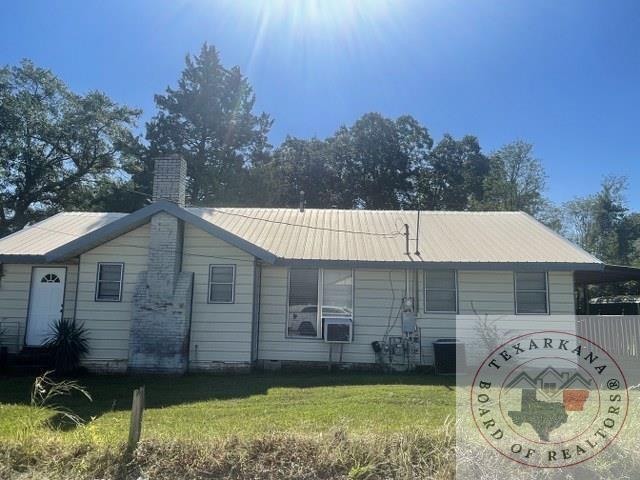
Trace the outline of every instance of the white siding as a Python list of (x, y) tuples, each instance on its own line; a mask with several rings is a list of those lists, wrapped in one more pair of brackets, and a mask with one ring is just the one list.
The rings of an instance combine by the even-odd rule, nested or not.
[[(530, 327), (532, 316), (514, 315), (514, 290), (513, 271), (459, 271), (458, 277), (459, 315), (443, 313), (424, 313), (423, 271), (418, 273), (419, 294), (418, 303), (418, 325), (421, 330), (423, 349), (423, 364), (433, 364), (431, 342), (439, 338), (456, 336), (456, 317), (460, 328), (464, 328), (465, 322), (480, 315), (500, 315), (512, 322)], [(389, 335), (401, 335), (400, 305), (405, 293), (405, 270), (385, 270), (359, 269), (354, 271), (354, 343), (344, 346), (343, 362), (370, 363), (376, 361), (370, 342), (382, 339), (387, 331)], [(285, 339), (285, 327), (287, 304), (287, 269), (283, 267), (264, 266), (262, 270), (262, 285), (260, 299), (259, 360), (311, 361), (328, 361), (329, 346), (320, 339)], [(573, 277), (571, 272), (549, 272), (550, 313), (554, 315), (574, 315), (573, 294)], [(409, 272), (409, 296), (415, 295), (414, 272)], [(536, 319), (546, 328), (553, 319), (548, 316)], [(474, 323), (468, 325), (469, 330), (478, 327)]]
[(27, 319), (32, 271), (33, 267), (41, 266), (46, 267), (67, 267), (63, 318), (73, 318), (77, 277), (77, 265), (58, 265), (4, 264), (0, 281), (0, 330), (3, 334), (0, 339), (0, 345), (9, 347), (9, 352), (14, 353), (23, 347)]
[[(404, 292), (404, 271), (400, 270), (389, 271), (375, 270), (354, 270), (354, 334), (353, 343), (344, 346), (343, 361), (351, 363), (371, 363), (375, 361), (370, 342), (381, 339), (388, 328), (393, 335), (400, 331), (400, 323), (395, 321)], [(283, 267), (264, 266), (262, 270), (262, 287), (261, 296), (258, 358), (264, 360), (308, 361), (328, 361), (329, 346), (320, 339), (299, 339), (285, 338), (285, 325), (287, 306), (287, 269)], [(336, 352), (333, 359), (337, 359)]]
[[(129, 349), (129, 335), (134, 293), (140, 272), (146, 271), (148, 258), (149, 228), (147, 224), (101, 245), (81, 255), (80, 264), (77, 315), (77, 320), (84, 323), (89, 335), (89, 352), (83, 363), (90, 367), (114, 371), (125, 370)], [(95, 300), (97, 266), (99, 262), (124, 262), (124, 276), (121, 302), (101, 302)]]
[[(220, 362), (233, 363), (251, 361), (251, 337), (253, 302), (254, 257), (198, 228), (187, 224), (185, 228), (183, 266), (183, 271), (194, 273), (194, 277), (190, 345), (190, 368), (195, 369), (216, 368)], [(236, 265), (235, 284), (235, 302), (230, 304), (216, 304), (208, 302), (209, 268), (212, 265)]]
[[(454, 323), (453, 315), (449, 315), (449, 321), (443, 321), (442, 315), (425, 314), (422, 304), (418, 324), (422, 328), (423, 364), (433, 364), (433, 353), (432, 342), (442, 337), (458, 337), (468, 344), (468, 356), (473, 357), (472, 352), (478, 352), (485, 349), (479, 346), (478, 331), (483, 321), (487, 321), (498, 329), (506, 340), (522, 331), (534, 329), (544, 329), (573, 330), (575, 326), (574, 286), (572, 272), (548, 272), (549, 315), (515, 315), (515, 292), (514, 271), (458, 271), (459, 312)], [(470, 357), (470, 362), (476, 361)]]

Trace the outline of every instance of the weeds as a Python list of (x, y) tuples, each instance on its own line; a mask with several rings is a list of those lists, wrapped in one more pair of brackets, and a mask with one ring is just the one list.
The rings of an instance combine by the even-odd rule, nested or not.
[(365, 435), (352, 438), (327, 434), (314, 436), (285, 434), (264, 436), (251, 439), (241, 439), (232, 436), (206, 443), (142, 441), (132, 457), (127, 457), (124, 445), (120, 448), (107, 448), (84, 444), (60, 446), (53, 442), (41, 445), (37, 452), (23, 450), (19, 445), (0, 444), (0, 458), (5, 465), (5, 471), (0, 470), (0, 477), (40, 478), (46, 473), (47, 478), (89, 479), (96, 478), (125, 480), (142, 478), (157, 479), (200, 479), (211, 478), (228, 480), (253, 479), (311, 480), (316, 479), (332, 480), (425, 479), (445, 480), (454, 478), (455, 460), (451, 431), (435, 434), (421, 434)]
[(77, 426), (84, 423), (83, 419), (69, 409), (55, 402), (58, 397), (62, 397), (69, 396), (76, 392), (84, 396), (90, 401), (92, 401), (92, 397), (86, 389), (75, 381), (67, 380), (54, 381), (51, 377), (52, 371), (48, 371), (36, 378), (32, 388), (30, 402), (32, 407), (39, 409), (46, 409), (54, 414), (54, 416), (68, 421)]

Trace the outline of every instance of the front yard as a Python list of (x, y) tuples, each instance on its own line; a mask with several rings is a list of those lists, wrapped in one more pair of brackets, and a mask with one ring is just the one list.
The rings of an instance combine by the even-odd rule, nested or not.
[[(191, 462), (200, 465), (194, 472), (215, 472), (214, 477), (244, 478), (262, 470), (267, 478), (299, 478), (305, 470), (313, 478), (372, 478), (389, 471), (390, 465), (382, 466), (396, 455), (407, 455), (409, 450), (434, 449), (430, 439), (442, 439), (451, 428), (442, 427), (455, 417), (455, 389), (451, 379), (420, 374), (318, 373), (266, 373), (246, 375), (192, 375), (181, 377), (131, 377), (89, 376), (78, 378), (94, 398), (92, 403), (78, 395), (61, 402), (88, 422), (81, 426), (51, 425), (51, 411), (29, 406), (29, 394), (33, 378), (5, 378), (0, 380), (0, 447), (4, 456), (4, 474), (35, 472), (44, 468), (52, 475), (71, 476), (71, 471), (57, 462), (43, 461), (42, 456), (65, 458), (63, 462), (74, 464), (73, 475), (128, 477), (155, 472), (154, 478), (172, 472), (177, 476), (209, 477), (192, 472)], [(125, 459), (123, 449), (128, 432), (132, 390), (141, 385), (146, 386), (146, 405), (141, 448), (133, 457)], [(170, 461), (178, 448), (182, 461)], [(301, 464), (297, 467), (294, 459), (302, 455)], [(414, 445), (401, 445), (412, 437)], [(407, 463), (403, 469), (415, 468)], [(263, 459), (266, 449), (269, 459)]]

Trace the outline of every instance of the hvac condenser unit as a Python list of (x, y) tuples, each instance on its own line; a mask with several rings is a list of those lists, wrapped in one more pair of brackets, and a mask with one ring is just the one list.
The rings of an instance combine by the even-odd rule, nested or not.
[(351, 318), (341, 317), (324, 317), (324, 340), (328, 343), (351, 343), (353, 334), (353, 323)]

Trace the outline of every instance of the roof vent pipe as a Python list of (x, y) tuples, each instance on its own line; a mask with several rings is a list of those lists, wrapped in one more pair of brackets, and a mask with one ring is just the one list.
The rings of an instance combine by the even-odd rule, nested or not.
[(304, 198), (305, 193), (302, 189), (300, 192), (299, 209), (301, 213), (304, 213), (305, 205), (305, 196)]

